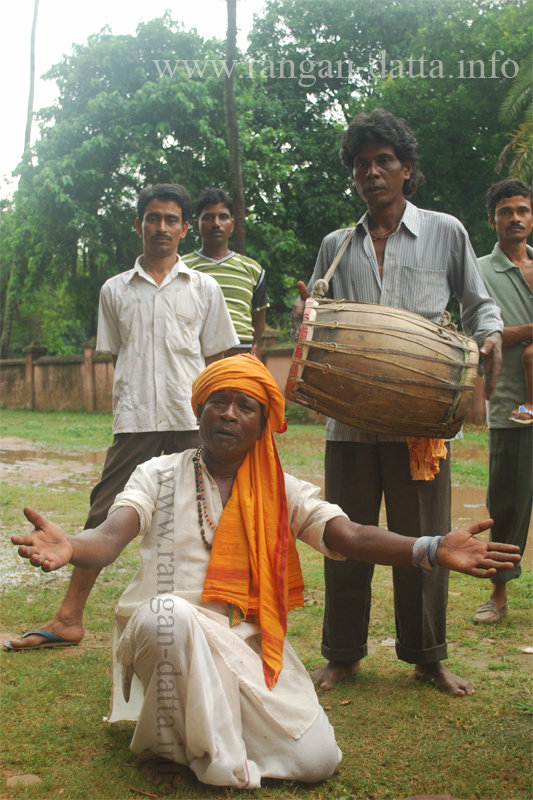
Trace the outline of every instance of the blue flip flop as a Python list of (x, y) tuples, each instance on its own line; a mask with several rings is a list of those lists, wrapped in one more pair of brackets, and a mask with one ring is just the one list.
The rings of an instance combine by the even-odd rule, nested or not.
[(57, 647), (77, 646), (80, 642), (67, 641), (50, 632), (39, 630), (23, 633), (22, 639), (37, 634), (43, 636), (47, 640), (38, 644), (24, 647), (16, 648), (12, 647), (11, 643), (9, 642), (4, 643), (4, 647), (8, 650), (13, 652), (34, 649), (43, 649)]

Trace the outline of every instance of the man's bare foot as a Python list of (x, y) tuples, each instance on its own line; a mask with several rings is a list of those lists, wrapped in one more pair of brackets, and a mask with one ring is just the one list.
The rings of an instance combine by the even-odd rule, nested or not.
[(318, 669), (311, 673), (311, 678), (316, 688), (320, 688), (326, 690), (331, 690), (340, 681), (356, 673), (360, 670), (360, 661), (344, 662), (330, 661), (326, 666)]
[[(80, 621), (70, 621), (59, 618), (57, 614), (48, 622), (34, 629), (43, 630), (54, 634), (67, 642), (71, 642), (78, 643), (84, 638), (84, 631)], [(13, 649), (29, 649), (36, 647), (47, 641), (46, 637), (36, 634), (25, 638), (20, 637), (11, 640), (10, 644)]]
[(190, 767), (177, 763), (163, 757), (155, 757), (148, 760), (144, 765), (142, 769), (142, 773), (146, 780), (155, 784), (167, 784), (173, 786), (178, 786), (186, 782), (190, 776)]
[(423, 665), (415, 665), (414, 672), (415, 679), (433, 683), (444, 692), (448, 693), (455, 696), (466, 696), (474, 693), (475, 687), (472, 683), (454, 674), (443, 665), (441, 661)]

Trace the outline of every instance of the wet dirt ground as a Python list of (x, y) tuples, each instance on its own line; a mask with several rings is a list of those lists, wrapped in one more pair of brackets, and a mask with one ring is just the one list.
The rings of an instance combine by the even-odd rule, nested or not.
[[(83, 490), (88, 492), (99, 478), (106, 451), (92, 452), (60, 451), (37, 449), (33, 443), (13, 437), (0, 438), (0, 481), (12, 485), (22, 484), (46, 486), (50, 492)], [(71, 570), (66, 567), (49, 574), (43, 574), (18, 556), (16, 548), (10, 543), (10, 536), (14, 531), (5, 527), (2, 521), (0, 529), (0, 587), (9, 587), (23, 583), (46, 582), (68, 579)]]
[[(71, 491), (80, 490), (89, 491), (99, 478), (105, 458), (106, 451), (87, 452), (37, 449), (34, 443), (12, 437), (0, 439), (0, 480), (9, 484), (23, 483), (47, 486), (50, 491)], [(458, 527), (487, 519), (489, 515), (485, 503), (485, 492), (484, 488), (464, 487), (452, 487), (452, 527)], [(12, 530), (2, 529), (0, 535), (2, 546), (0, 554), (0, 585), (13, 585), (25, 581), (42, 580), (43, 576), (19, 558), (9, 540)], [(533, 537), (530, 535), (523, 562), (529, 566), (533, 566)], [(323, 496), (324, 480), (316, 476), (297, 476), (320, 487)], [(64, 569), (45, 577), (50, 580), (64, 578), (69, 572)], [(383, 503), (380, 514), (380, 525), (386, 526), (386, 509)]]

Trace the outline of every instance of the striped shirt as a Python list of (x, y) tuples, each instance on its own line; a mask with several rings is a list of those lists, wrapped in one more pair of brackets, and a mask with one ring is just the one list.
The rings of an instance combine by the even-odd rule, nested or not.
[(254, 331), (252, 323), (252, 312), (264, 310), (269, 306), (266, 288), (265, 272), (257, 262), (250, 258), (233, 252), (219, 260), (214, 260), (196, 252), (183, 256), (183, 260), (189, 268), (211, 275), (218, 283), (222, 291), (233, 323), (241, 344), (248, 346), (252, 344)]
[[(371, 303), (392, 306), (416, 313), (437, 323), (447, 306), (452, 289), (461, 304), (463, 327), (480, 345), (490, 333), (504, 330), (499, 309), (486, 290), (473, 249), (464, 226), (452, 215), (419, 209), (408, 201), (397, 231), (387, 239), (384, 258), (382, 279), (368, 226), (368, 211), (357, 223), (354, 237), (343, 256), (330, 282), (328, 296), (355, 302)], [(378, 441), (405, 441), (404, 437), (374, 434), (357, 429), (328, 418), (325, 437), (329, 440), (374, 443)], [(313, 274), (308, 287), (310, 292), (315, 281), (325, 275), (342, 243), (351, 229), (340, 229), (326, 236), (322, 243)]]

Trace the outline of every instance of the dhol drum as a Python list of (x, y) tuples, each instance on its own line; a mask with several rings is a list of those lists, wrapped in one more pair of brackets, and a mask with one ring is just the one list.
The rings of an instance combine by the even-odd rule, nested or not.
[(286, 398), (354, 427), (377, 433), (450, 439), (460, 430), (470, 404), (477, 375), (478, 347), (474, 341), (450, 328), (436, 324), (416, 314), (392, 307), (335, 300), (308, 299), (298, 343), (293, 356), (285, 393)]

